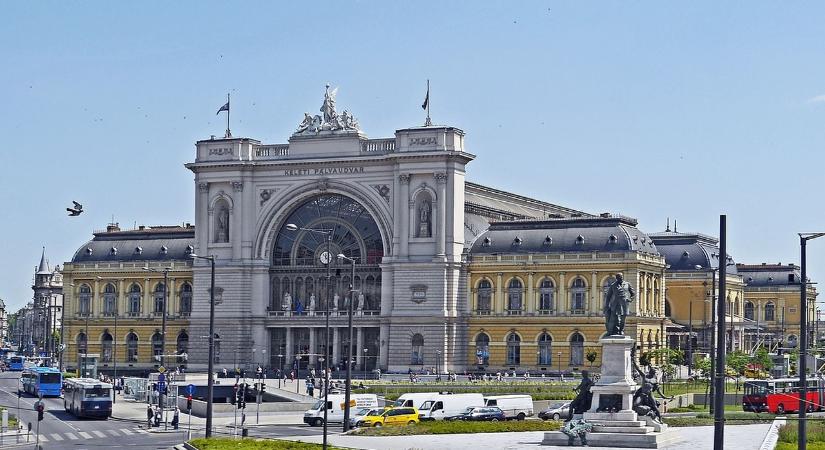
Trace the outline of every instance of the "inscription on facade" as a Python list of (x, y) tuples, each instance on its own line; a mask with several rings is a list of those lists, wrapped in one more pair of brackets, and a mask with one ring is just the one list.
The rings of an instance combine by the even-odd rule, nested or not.
[(409, 145), (412, 146), (437, 145), (436, 137), (416, 137), (409, 139)]
[(364, 166), (335, 166), (333, 167), (319, 167), (304, 169), (305, 168), (297, 169), (284, 169), (284, 176), (304, 176), (311, 175), (313, 176), (334, 175), (360, 174), (364, 173)]
[(210, 148), (209, 150), (209, 154), (210, 156), (215, 155), (219, 156), (226, 155), (233, 155), (233, 149), (230, 147), (219, 147), (217, 148)]

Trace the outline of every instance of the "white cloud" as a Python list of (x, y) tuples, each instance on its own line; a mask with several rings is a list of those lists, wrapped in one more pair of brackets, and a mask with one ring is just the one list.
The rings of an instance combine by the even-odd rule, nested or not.
[(823, 95), (819, 95), (809, 98), (806, 103), (825, 103), (825, 94), (821, 94)]

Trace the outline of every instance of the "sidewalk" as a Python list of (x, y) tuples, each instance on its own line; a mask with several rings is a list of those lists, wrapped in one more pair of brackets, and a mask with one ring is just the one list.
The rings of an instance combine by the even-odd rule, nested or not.
[[(112, 417), (116, 419), (132, 421), (143, 424), (147, 423), (146, 411), (147, 403), (125, 400), (119, 398), (113, 407)], [(303, 425), (303, 412), (261, 412), (259, 425)], [(236, 417), (234, 413), (213, 414), (213, 426), (220, 427), (234, 425)], [(256, 425), (256, 409), (255, 404), (248, 404), (246, 411), (246, 426)], [(205, 418), (191, 416), (192, 427), (205, 427)], [(190, 417), (185, 411), (181, 411), (179, 418), (181, 426), (185, 426), (189, 423)], [(170, 413), (167, 420), (172, 420)], [(240, 413), (237, 419), (240, 423)]]

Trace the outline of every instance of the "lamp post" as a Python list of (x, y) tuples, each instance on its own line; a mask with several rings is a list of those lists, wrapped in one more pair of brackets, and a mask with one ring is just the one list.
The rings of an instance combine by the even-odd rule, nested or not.
[(208, 347), (208, 370), (207, 393), (206, 418), (206, 426), (205, 437), (211, 437), (212, 433), (213, 392), (214, 378), (214, 323), (216, 294), (215, 283), (215, 256), (200, 256), (193, 253), (189, 256), (194, 259), (202, 259), (209, 260), (211, 266), (210, 289), (210, 307), (209, 324)]
[(808, 408), (807, 401), (807, 353), (808, 341), (807, 330), (808, 312), (807, 289), (808, 283), (806, 271), (806, 245), (808, 240), (812, 240), (820, 237), (825, 236), (825, 233), (819, 232), (817, 233), (799, 233), (800, 243), (800, 315), (799, 358), (800, 388), (798, 434), (798, 450), (805, 450), (807, 446), (807, 440), (806, 413)]
[(362, 360), (362, 376), (364, 381), (366, 381), (366, 361), (368, 352), (368, 348), (364, 348), (363, 351), (364, 354)]
[(142, 270), (155, 273), (163, 273), (164, 285), (163, 291), (162, 312), (161, 346), (161, 353), (159, 362), (162, 367), (166, 366), (165, 362), (166, 344), (166, 329), (167, 315), (168, 293), (168, 272), (173, 268), (168, 268), (156, 269), (144, 266)]
[(351, 274), (349, 290), (348, 315), (348, 336), (346, 362), (347, 360), (345, 390), (345, 403), (344, 412), (343, 431), (347, 432), (349, 429), (351, 385), (351, 369), (353, 329), (353, 302), (355, 295), (354, 285), (355, 275), (355, 259), (347, 257), (343, 254), (338, 254), (337, 257), (339, 264), (346, 260), (351, 264)]
[(560, 382), (562, 382), (564, 381), (561, 368), (561, 363), (562, 353), (563, 352), (559, 351), (557, 361), (558, 359), (559, 374)]
[(283, 377), (283, 360), (284, 356), (283, 354), (279, 354), (276, 356), (280, 359), (279, 360), (280, 373), (278, 377), (278, 387), (280, 390), (281, 386), (281, 381)]
[(440, 381), (440, 368), (441, 354), (442, 354), (441, 350), (436, 350), (436, 377), (435, 379), (437, 382)]
[[(716, 351), (716, 360), (714, 386), (715, 384), (714, 411), (714, 450), (724, 450), (724, 403), (725, 381), (724, 377), (725, 371), (726, 349), (726, 345), (717, 345), (715, 349)], [(727, 257), (726, 248), (727, 244), (726, 231), (726, 215), (720, 215), (720, 230), (719, 241), (720, 245), (719, 270), (719, 290), (720, 296), (726, 296), (727, 268)], [(717, 303), (717, 312), (719, 319), (717, 332), (722, 339), (725, 335), (725, 313), (726, 303), (721, 297)]]
[(324, 234), (326, 238), (326, 251), (320, 254), (320, 262), (327, 266), (327, 300), (325, 303), (325, 333), (324, 356), (324, 410), (323, 437), (322, 448), (326, 450), (327, 446), (328, 412), (326, 406), (328, 402), (329, 362), (329, 308), (331, 284), (331, 271), (332, 255), (330, 250), (331, 246), (331, 240), (334, 229), (328, 228), (306, 228), (290, 223), (285, 226), (286, 230), (295, 231), (299, 230), (317, 233)]

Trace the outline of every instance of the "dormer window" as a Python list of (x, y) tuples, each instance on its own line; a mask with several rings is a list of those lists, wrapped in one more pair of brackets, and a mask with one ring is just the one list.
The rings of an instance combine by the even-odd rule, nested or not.
[(690, 255), (691, 254), (687, 251), (684, 251), (682, 254), (682, 258), (688, 258)]
[(115, 247), (111, 247), (110, 250), (110, 255), (115, 256), (117, 255), (118, 251), (119, 250)]
[(553, 241), (551, 236), (547, 235), (544, 239), (543, 244), (544, 246), (548, 246), (548, 247), (552, 245), (552, 241)]
[(576, 237), (576, 245), (581, 245), (583, 244), (585, 239), (584, 236), (580, 235)]
[(140, 255), (141, 255), (143, 250), (142, 249), (139, 245), (138, 247), (135, 247), (134, 252), (135, 254)]
[(773, 281), (773, 277), (768, 277), (767, 281), (770, 283), (774, 282)]
[(754, 280), (753, 277), (748, 277), (747, 281), (750, 282), (752, 282)]
[(194, 247), (192, 245), (188, 245), (186, 249), (186, 253), (187, 255), (191, 255), (194, 251)]
[(482, 246), (485, 247), (489, 247), (491, 244), (491, 240), (489, 237), (485, 237), (482, 243)]
[(91, 247), (87, 247), (85, 251), (86, 251), (87, 256), (91, 256), (93, 252), (92, 248)]
[(166, 246), (162, 246), (160, 250), (160, 253), (163, 255), (167, 255), (168, 253), (168, 248)]
[(609, 237), (608, 241), (612, 244), (617, 242), (618, 239), (616, 235), (611, 234)]
[(515, 237), (513, 241), (513, 245), (516, 246), (520, 246), (522, 243), (522, 239), (519, 237)]

